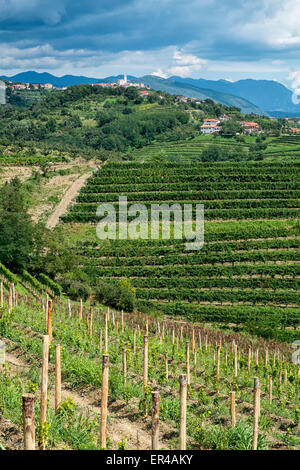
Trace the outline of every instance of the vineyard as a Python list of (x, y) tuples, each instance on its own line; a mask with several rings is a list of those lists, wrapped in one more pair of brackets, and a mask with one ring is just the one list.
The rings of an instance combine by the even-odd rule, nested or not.
[(96, 224), (99, 219), (95, 212), (100, 203), (112, 203), (118, 212), (118, 198), (122, 195), (128, 197), (128, 203), (144, 203), (149, 211), (151, 204), (171, 203), (203, 203), (205, 210), (205, 243), (201, 250), (192, 252), (185, 249), (185, 240), (150, 240), (78, 241), (73, 249), (80, 258), (81, 265), (95, 286), (99, 279), (129, 278), (136, 289), (139, 309), (143, 311), (160, 311), (166, 314), (185, 316), (193, 320), (244, 325), (253, 333), (284, 340), (298, 339), (299, 333), (299, 277), (300, 273), (299, 208), (299, 164), (267, 163), (251, 163), (196, 164), (166, 164), (158, 167), (150, 163), (107, 164), (90, 178), (67, 215), (61, 219), (66, 223)]
[[(169, 320), (157, 320), (152, 317), (107, 310), (98, 305), (91, 308), (88, 304), (72, 302), (22, 294), (6, 281), (1, 287), (0, 337), (5, 342), (7, 361), (0, 369), (0, 448), (5, 449), (24, 448), (57, 449), (206, 449), (229, 450), (300, 449), (299, 427), (300, 423), (299, 380), (299, 367), (291, 362), (292, 349), (285, 344), (256, 339), (234, 333), (205, 328), (201, 325)], [(20, 432), (24, 422), (24, 440)]]
[[(148, 161), (163, 155), (168, 158), (181, 161), (186, 159), (197, 160), (202, 154), (204, 149), (211, 145), (223, 149), (229, 148), (234, 150), (243, 151), (245, 155), (249, 155), (251, 144), (255, 144), (255, 138), (252, 136), (244, 136), (242, 142), (232, 138), (217, 136), (206, 136), (202, 135), (191, 138), (171, 141), (154, 142), (145, 148), (135, 149), (131, 154), (139, 161)], [(262, 151), (264, 158), (279, 160), (287, 157), (298, 158), (300, 150), (300, 141), (299, 136), (285, 135), (278, 137), (268, 137), (266, 140), (267, 148)]]

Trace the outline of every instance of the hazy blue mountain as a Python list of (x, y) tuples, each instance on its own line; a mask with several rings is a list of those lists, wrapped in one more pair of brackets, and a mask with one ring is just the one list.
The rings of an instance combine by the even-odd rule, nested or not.
[[(72, 86), (82, 84), (91, 84), (101, 82), (105, 82), (109, 83), (115, 81), (123, 77), (123, 74), (116, 77), (107, 77), (103, 79), (95, 78), (91, 78), (83, 76), (79, 76), (67, 75), (61, 77), (57, 77), (51, 74), (47, 73), (40, 73), (33, 71), (28, 71), (10, 77), (4, 76), (0, 77), (1, 78), (15, 82), (25, 83), (40, 84), (50, 83), (57, 87)], [(135, 79), (135, 77), (128, 76), (128, 79)]]
[(167, 92), (173, 94), (183, 95), (189, 97), (195, 97), (201, 100), (207, 99), (211, 99), (225, 105), (238, 107), (245, 113), (265, 114), (260, 108), (249, 101), (241, 97), (235, 96), (232, 94), (222, 92), (202, 87), (195, 86), (179, 81), (165, 79), (150, 75), (148, 76), (140, 77), (138, 80), (148, 85), (153, 89)]
[(295, 105), (292, 101), (292, 91), (290, 90), (282, 84), (271, 80), (259, 80), (247, 79), (234, 82), (223, 80), (214, 81), (212, 80), (185, 78), (174, 76), (169, 79), (171, 81), (187, 84), (201, 88), (206, 88), (223, 93), (227, 93), (241, 97), (248, 100), (257, 106), (270, 114), (284, 113), (300, 113), (300, 105)]

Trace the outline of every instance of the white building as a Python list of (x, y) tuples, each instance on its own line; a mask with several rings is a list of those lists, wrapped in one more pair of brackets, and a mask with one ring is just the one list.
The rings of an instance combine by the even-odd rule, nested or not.
[(213, 134), (218, 133), (221, 131), (221, 127), (216, 124), (204, 124), (200, 127), (202, 134)]
[(118, 85), (121, 86), (126, 86), (128, 83), (127, 79), (127, 75), (125, 74), (124, 73), (124, 77), (123, 79), (119, 79), (118, 81)]

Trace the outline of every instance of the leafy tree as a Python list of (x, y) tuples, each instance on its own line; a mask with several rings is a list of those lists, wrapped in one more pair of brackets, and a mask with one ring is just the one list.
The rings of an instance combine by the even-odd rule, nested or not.
[(5, 184), (0, 191), (0, 262), (10, 269), (15, 272), (19, 272), (24, 269), (29, 270), (39, 265), (41, 252), (43, 245), (44, 228), (38, 224), (34, 224), (28, 214), (21, 183), (18, 178), (14, 178), (11, 182)]

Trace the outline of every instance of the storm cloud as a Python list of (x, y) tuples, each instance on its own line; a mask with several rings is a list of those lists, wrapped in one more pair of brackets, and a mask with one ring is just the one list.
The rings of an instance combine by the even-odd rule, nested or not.
[(275, 0), (226, 0), (222, 2), (214, 0), (84, 0), (0, 0), (0, 74), (6, 74), (31, 69), (54, 72), (58, 74), (75, 73), (98, 76), (125, 71), (132, 74), (156, 73), (165, 76), (172, 74), (197, 77), (211, 74), (236, 75), (237, 71), (256, 73), (281, 79), (299, 70), (300, 26), (298, 19), (300, 15), (300, 5), (298, 0), (287, 0), (283, 2)]

